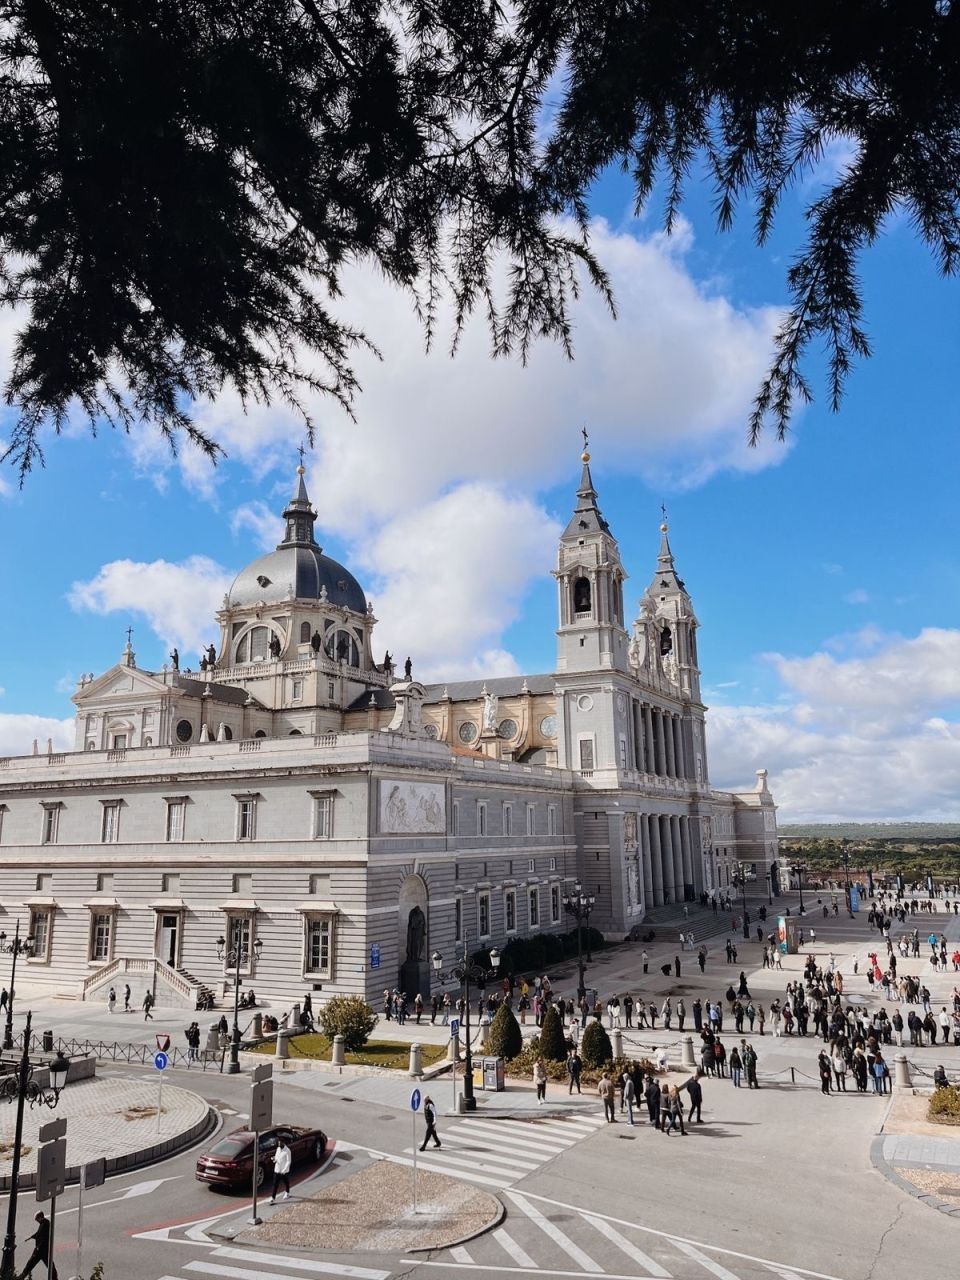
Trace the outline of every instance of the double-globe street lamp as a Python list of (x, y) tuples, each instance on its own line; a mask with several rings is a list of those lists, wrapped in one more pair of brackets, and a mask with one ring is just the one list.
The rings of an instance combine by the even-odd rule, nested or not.
[(35, 941), (34, 935), (30, 934), (21, 940), (19, 933), (19, 920), (18, 918), (13, 939), (8, 942), (6, 933), (0, 930), (0, 951), (11, 954), (12, 958), (10, 984), (7, 1000), (7, 1011), (3, 1043), (4, 1050), (11, 1050), (13, 1046), (13, 1020), (15, 989), (15, 979), (18, 955), (23, 954), (28, 956), (32, 953)]
[(584, 895), (582, 883), (578, 880), (575, 884), (573, 894), (564, 896), (563, 902), (564, 910), (577, 921), (578, 1001), (583, 1000), (586, 991), (585, 984), (585, 966), (582, 945), (582, 931), (584, 922), (588, 922), (596, 901), (595, 895)]
[(10, 1280), (18, 1274), (15, 1261), (17, 1201), (23, 1130), (24, 1101), (29, 1101), (31, 1107), (43, 1105), (53, 1108), (58, 1105), (61, 1092), (65, 1087), (71, 1063), (61, 1053), (49, 1065), (49, 1085), (41, 1085), (33, 1080), (33, 1067), (29, 1059), (31, 1034), (32, 1012), (27, 1012), (21, 1057), (16, 1072), (0, 1078), (0, 1096), (8, 1102), (16, 1102), (17, 1106), (6, 1229), (0, 1263), (0, 1279)]
[(500, 954), (496, 948), (489, 948), (490, 969), (468, 959), (466, 941), (463, 946), (463, 956), (457, 960), (448, 972), (442, 972), (443, 958), (439, 951), (432, 952), (431, 961), (437, 979), (443, 983), (455, 979), (461, 986), (464, 1000), (465, 1032), (465, 1048), (463, 1100), (463, 1110), (468, 1111), (477, 1110), (473, 1087), (472, 1058), (470, 1024), (470, 983), (477, 985), (483, 990), (487, 980), (495, 978), (499, 968)]
[[(234, 1005), (232, 1034), (227, 1074), (236, 1074), (240, 1073), (239, 1053), (240, 1045), (239, 1006), (241, 979), (241, 969), (250, 960), (250, 945), (242, 940), (242, 930), (235, 931), (236, 945), (227, 951), (226, 940), (222, 935), (217, 940), (217, 959), (226, 962), (226, 967), (234, 969)], [(253, 954), (258, 961), (264, 945), (259, 937), (253, 941)]]

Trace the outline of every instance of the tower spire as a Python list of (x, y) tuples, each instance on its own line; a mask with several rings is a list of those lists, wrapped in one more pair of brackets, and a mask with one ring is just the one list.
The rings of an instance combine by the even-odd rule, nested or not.
[(564, 533), (564, 537), (581, 536), (585, 533), (594, 532), (609, 533), (609, 528), (599, 509), (597, 492), (594, 485), (590, 468), (591, 455), (587, 447), (589, 439), (585, 426), (581, 431), (584, 438), (584, 446), (581, 456), (582, 468), (580, 484), (577, 491), (577, 501), (574, 512)]
[(313, 529), (317, 516), (311, 505), (304, 481), (303, 450), (302, 445), (300, 451), (301, 462), (296, 469), (297, 480), (294, 492), (283, 512), (283, 516), (286, 522), (284, 537), (278, 548), (285, 546), (301, 546), (319, 549), (315, 540)]

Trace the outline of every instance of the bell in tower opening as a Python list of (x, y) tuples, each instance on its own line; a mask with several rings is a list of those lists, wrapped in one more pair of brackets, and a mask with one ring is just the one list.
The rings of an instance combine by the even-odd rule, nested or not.
[(589, 613), (591, 610), (591, 586), (589, 580), (584, 577), (579, 577), (574, 584), (574, 608), (576, 613)]
[(665, 656), (671, 653), (673, 648), (672, 634), (669, 625), (664, 625), (660, 634), (660, 652), (661, 656)]

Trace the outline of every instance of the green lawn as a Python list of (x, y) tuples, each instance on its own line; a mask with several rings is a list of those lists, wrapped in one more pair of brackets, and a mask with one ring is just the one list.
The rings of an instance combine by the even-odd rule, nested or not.
[[(345, 1061), (350, 1064), (405, 1070), (409, 1067), (409, 1044), (403, 1042), (371, 1040), (358, 1052), (346, 1052)], [(291, 1037), (288, 1042), (290, 1058), (310, 1058), (330, 1061), (333, 1046), (323, 1034), (315, 1033)], [(422, 1066), (428, 1067), (444, 1059), (447, 1053), (447, 1045), (422, 1044)], [(273, 1042), (267, 1042), (257, 1047), (256, 1052), (273, 1055), (276, 1051)]]

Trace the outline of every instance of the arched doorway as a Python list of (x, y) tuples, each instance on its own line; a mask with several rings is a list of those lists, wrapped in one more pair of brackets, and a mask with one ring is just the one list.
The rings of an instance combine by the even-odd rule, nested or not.
[(427, 884), (420, 874), (409, 874), (403, 881), (400, 888), (398, 911), (398, 956), (400, 960), (399, 987), (411, 1004), (418, 992), (426, 998), (430, 992), (429, 929), (429, 907)]

